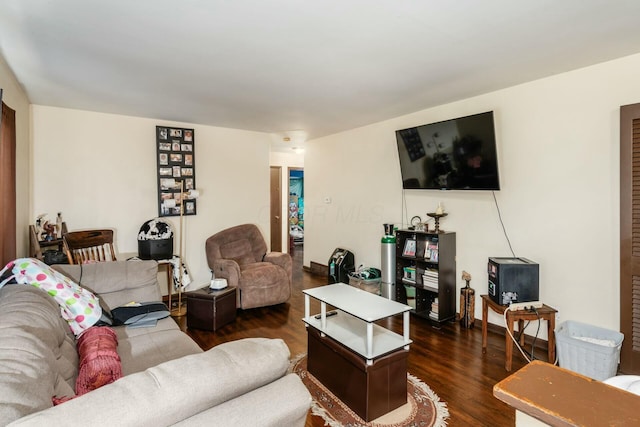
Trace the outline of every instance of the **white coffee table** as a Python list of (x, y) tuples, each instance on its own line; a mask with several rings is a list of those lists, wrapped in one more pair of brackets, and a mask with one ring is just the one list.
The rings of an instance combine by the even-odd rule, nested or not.
[[(408, 349), (411, 341), (409, 337), (410, 323), (410, 306), (386, 299), (343, 283), (329, 285), (305, 290), (305, 316), (303, 320), (307, 325), (312, 326), (359, 354), (366, 358), (369, 364), (375, 358), (401, 348)], [(397, 334), (373, 322), (403, 313), (403, 335)], [(321, 304), (321, 311), (319, 315), (310, 315), (310, 297), (319, 300)], [(327, 317), (327, 305), (331, 305), (337, 309), (338, 314)]]
[[(303, 320), (307, 326), (308, 336), (308, 348), (307, 371), (313, 375), (365, 421), (370, 421), (406, 403), (406, 368), (408, 351), (411, 343), (409, 336), (409, 315), (411, 307), (341, 283), (305, 290), (305, 315)], [(381, 319), (403, 314), (403, 335), (398, 334), (375, 323)], [(317, 316), (310, 313), (311, 298), (318, 300), (321, 306), (320, 312)], [(337, 310), (327, 311), (327, 305), (333, 306)]]

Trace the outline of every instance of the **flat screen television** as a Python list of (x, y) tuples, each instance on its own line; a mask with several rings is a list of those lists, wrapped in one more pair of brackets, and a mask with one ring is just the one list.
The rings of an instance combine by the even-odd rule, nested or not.
[(419, 126), (396, 131), (396, 135), (403, 185), (404, 189), (471, 190), (500, 190), (493, 111)]

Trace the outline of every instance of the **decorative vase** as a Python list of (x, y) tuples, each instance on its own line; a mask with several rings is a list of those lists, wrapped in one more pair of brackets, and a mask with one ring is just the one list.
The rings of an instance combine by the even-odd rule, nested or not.
[(475, 290), (469, 286), (469, 281), (467, 279), (465, 287), (461, 289), (460, 300), (460, 322), (463, 327), (468, 328), (473, 328), (475, 319), (474, 315), (475, 309)]

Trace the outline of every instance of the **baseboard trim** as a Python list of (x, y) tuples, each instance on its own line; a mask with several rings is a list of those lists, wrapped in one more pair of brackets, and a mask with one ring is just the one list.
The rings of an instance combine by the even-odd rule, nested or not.
[(312, 261), (310, 263), (310, 267), (304, 267), (304, 269), (312, 274), (317, 275), (328, 277), (328, 266)]

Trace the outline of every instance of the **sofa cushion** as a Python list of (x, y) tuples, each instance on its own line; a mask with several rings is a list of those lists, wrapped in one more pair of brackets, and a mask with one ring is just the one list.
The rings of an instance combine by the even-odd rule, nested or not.
[(7, 422), (52, 406), (52, 396), (73, 396), (78, 362), (75, 340), (67, 324), (60, 315), (60, 306), (45, 292), (37, 288), (18, 284), (4, 286), (0, 291), (0, 397), (0, 421)]
[(134, 328), (126, 326), (113, 327), (118, 337), (118, 353), (122, 362), (123, 376), (142, 371), (158, 364), (188, 355), (202, 352), (199, 346), (186, 334), (181, 331), (173, 318), (166, 318), (158, 321), (157, 326), (150, 328)]
[(84, 265), (56, 265), (54, 268), (76, 281), (88, 289), (98, 294), (105, 304), (110, 310), (133, 301), (140, 302), (160, 301), (162, 297), (157, 279), (158, 265), (156, 261), (131, 260), (127, 261), (104, 262)]

